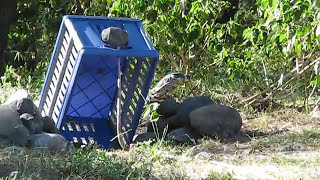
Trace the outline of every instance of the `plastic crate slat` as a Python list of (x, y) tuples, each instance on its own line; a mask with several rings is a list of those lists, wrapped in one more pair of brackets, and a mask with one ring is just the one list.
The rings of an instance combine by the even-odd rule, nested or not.
[[(136, 89), (136, 87), (132, 87), (132, 85), (135, 85), (137, 80), (140, 67), (141, 67), (142, 61), (137, 61), (137, 60), (133, 58), (134, 59), (130, 59), (130, 66), (131, 70), (129, 76), (131, 77), (130, 79), (131, 87), (134, 89)], [(134, 97), (134, 91), (130, 91), (129, 93), (128, 91), (126, 92), (127, 96), (124, 100), (123, 104), (126, 104), (126, 106), (122, 107), (123, 111), (122, 112), (121, 117), (124, 118), (127, 116), (126, 112), (130, 112), (130, 100), (131, 102), (133, 95)], [(133, 69), (132, 68), (132, 67), (137, 67)], [(132, 119), (131, 117), (130, 119)]]
[(57, 113), (53, 113), (52, 116), (53, 119), (56, 123), (57, 117), (58, 119), (58, 114)]
[[(56, 87), (60, 87), (62, 83), (62, 79), (63, 79), (66, 66), (68, 61), (67, 62), (67, 58), (70, 56), (72, 45), (73, 45), (73, 41), (71, 38), (69, 45), (68, 50), (67, 48), (67, 53), (63, 60), (63, 66), (61, 68), (59, 76), (58, 82)], [(55, 102), (58, 95), (58, 93), (59, 92), (55, 91), (52, 101)], [(50, 108), (49, 112), (49, 116), (52, 113), (53, 109), (54, 108)]]
[(58, 115), (60, 111), (57, 105), (54, 107), (53, 113), (57, 115)]
[[(65, 58), (67, 53), (67, 49), (65, 49), (64, 45), (62, 44), (61, 49), (60, 50), (61, 59), (60, 59), (60, 56), (59, 57), (60, 60), (63, 60), (63, 58)], [(67, 48), (67, 47), (66, 47)]]
[(71, 53), (69, 61), (70, 66), (73, 68), (74, 68), (75, 62), (75, 58), (72, 53)]
[(47, 114), (49, 112), (51, 105), (51, 100), (47, 97), (45, 102), (47, 105)]
[(65, 60), (64, 59), (64, 56), (61, 51), (58, 56), (58, 58), (56, 64), (60, 63), (61, 65), (61, 61)]
[(56, 67), (58, 70), (59, 71), (62, 64), (63, 59), (63, 55), (60, 55), (58, 58), (56, 65)]
[[(68, 44), (68, 40), (65, 38), (63, 38), (63, 42), (62, 43), (64, 51), (67, 52), (69, 43)], [(64, 54), (63, 54), (64, 56), (66, 55)]]
[(64, 33), (64, 37), (67, 39), (70, 39), (71, 38), (69, 33), (67, 29), (66, 29)]
[(66, 73), (67, 71), (66, 75), (70, 78), (73, 68), (72, 64), (70, 63), (68, 63), (67, 69)]
[(44, 115), (43, 116), (47, 115), (47, 113), (49, 109), (48, 105), (47, 104), (46, 102), (43, 107), (42, 113), (43, 111)]
[(67, 92), (66, 91), (66, 87), (69, 82), (69, 78), (67, 77), (69, 77), (67, 74), (63, 80), (62, 89), (63, 89), (63, 93)]
[(61, 70), (57, 69), (59, 68), (57, 66), (54, 70), (54, 74), (57, 80), (58, 80), (58, 79), (60, 75)]
[(60, 109), (61, 107), (63, 102), (64, 96), (61, 94), (60, 93), (57, 101), (57, 104)]

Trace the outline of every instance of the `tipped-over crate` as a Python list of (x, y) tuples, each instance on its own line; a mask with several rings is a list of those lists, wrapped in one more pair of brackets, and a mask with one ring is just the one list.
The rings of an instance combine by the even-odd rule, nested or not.
[[(60, 131), (69, 141), (86, 144), (91, 143), (96, 143), (104, 148), (115, 148), (119, 145), (116, 139), (116, 125), (117, 78), (117, 59), (120, 57), (122, 77), (121, 80), (121, 118), (122, 124), (121, 131), (125, 134), (124, 136), (127, 143), (131, 142), (136, 130), (150, 85), (155, 72), (158, 60), (158, 53), (150, 41), (139, 19), (123, 18), (92, 17), (88, 16), (64, 16), (62, 22), (54, 49), (41, 94), (39, 106), (42, 115), (46, 115), (52, 117)], [(104, 43), (101, 39), (101, 34), (102, 30), (109, 27), (117, 27), (127, 32), (128, 36), (128, 42), (126, 47), (122, 47), (118, 49)]]

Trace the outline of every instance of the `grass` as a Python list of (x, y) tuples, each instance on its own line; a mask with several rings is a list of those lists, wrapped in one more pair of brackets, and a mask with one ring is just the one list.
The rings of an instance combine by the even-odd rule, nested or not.
[[(320, 146), (320, 141), (319, 143), (320, 135), (318, 134), (314, 135), (313, 133), (311, 137), (308, 133), (306, 134), (305, 132), (309, 132), (313, 130), (303, 130), (302, 132), (298, 133), (277, 134), (269, 136), (262, 138), (252, 139), (253, 143), (252, 145), (254, 149), (258, 149), (271, 148), (271, 149), (278, 148), (282, 146), (293, 146), (298, 143), (300, 143), (307, 146), (311, 148), (319, 148)], [(318, 129), (314, 131), (319, 131), (320, 129)]]
[(88, 151), (76, 149), (69, 152), (56, 154), (41, 150), (31, 150), (25, 149), (19, 154), (15, 154), (1, 153), (1, 164), (3, 163), (7, 168), (19, 172), (18, 178), (45, 179), (119, 179), (150, 179), (150, 165), (146, 162), (137, 160), (133, 158), (125, 158), (111, 155), (106, 151), (95, 148), (92, 150)]
[(211, 170), (207, 178), (205, 179), (208, 180), (233, 180), (233, 178), (231, 174), (229, 173), (224, 173), (213, 170)]
[[(42, 149), (31, 149), (23, 148), (21, 153), (17, 154), (7, 152), (3, 149), (11, 144), (0, 144), (0, 176), (3, 180), (12, 179), (116, 179), (195, 179), (220, 179), (224, 180), (235, 179), (261, 179), (258, 177), (281, 179), (292, 176), (296, 179), (318, 179), (320, 175), (320, 128), (318, 120), (306, 119), (306, 115), (288, 109), (266, 114), (262, 113), (252, 119), (244, 119), (243, 131), (250, 130), (258, 130), (262, 133), (252, 136), (245, 141), (222, 141), (218, 139), (202, 138), (197, 145), (177, 145), (172, 142), (161, 139), (155, 143), (150, 141), (131, 147), (130, 151), (114, 150), (103, 150), (94, 146), (81, 149), (73, 148), (70, 152), (52, 153)], [(9, 175), (13, 171), (17, 175)]]
[[(313, 169), (317, 169), (320, 162), (319, 143), (319, 129), (316, 128), (312, 129), (304, 129), (299, 133), (287, 131), (280, 134), (262, 137), (257, 137), (248, 142), (222, 142), (218, 140), (206, 139), (201, 140), (199, 144), (194, 146), (178, 146), (166, 141), (160, 141), (155, 143), (147, 142), (132, 148), (128, 151), (114, 150), (102, 150), (95, 147), (84, 149), (73, 149), (69, 152), (59, 153), (51, 153), (45, 150), (37, 149), (23, 149), (20, 154), (14, 154), (3, 151), (7, 145), (0, 146), (0, 175), (5, 179), (221, 179), (225, 180), (230, 179), (238, 179), (240, 174), (244, 172), (243, 168), (248, 165), (249, 169), (253, 167), (263, 169), (277, 179), (281, 179), (284, 175), (267, 170), (269, 166), (278, 168), (294, 174), (296, 169), (307, 172)], [(303, 151), (293, 149), (285, 152), (279, 150), (274, 147), (284, 146), (297, 142), (302, 143), (307, 149)], [(203, 158), (199, 155), (207, 152), (210, 156)], [(296, 177), (304, 177), (311, 179), (307, 174), (302, 174)], [(15, 176), (10, 177), (10, 173), (16, 171), (19, 173)], [(244, 154), (247, 149), (251, 150), (248, 154)], [(256, 180), (256, 176), (247, 175)], [(240, 146), (244, 146), (243, 150)]]
[(310, 154), (306, 157), (299, 157), (291, 156), (280, 154), (276, 155), (271, 156), (271, 160), (270, 161), (271, 163), (283, 166), (292, 166), (303, 167), (307, 167), (313, 164), (313, 165), (318, 164), (320, 163), (320, 155), (318, 154), (314, 155)]
[[(0, 144), (0, 180), (15, 179), (108, 179), (112, 180), (123, 179), (162, 179), (166, 180), (187, 179), (215, 179), (219, 180), (242, 179), (289, 179), (320, 179), (320, 124), (319, 120), (309, 118), (307, 115), (291, 109), (280, 109), (276, 111), (268, 111), (268, 113), (258, 113), (244, 109), (241, 113), (244, 121), (243, 130), (258, 132), (254, 135), (244, 134), (250, 137), (245, 141), (222, 141), (218, 139), (202, 138), (197, 145), (177, 145), (169, 141), (165, 141), (159, 134), (159, 141), (155, 143), (150, 141), (132, 147), (129, 151), (113, 150), (103, 150), (94, 146), (81, 149), (75, 148), (68, 152), (53, 153), (40, 149), (32, 149), (22, 148), (22, 152), (17, 154), (7, 152), (3, 149), (12, 144)], [(213, 94), (225, 104), (232, 104), (239, 99), (239, 95), (230, 95), (214, 90)], [(4, 102), (7, 97), (15, 90), (10, 84), (4, 83), (0, 89), (0, 102)], [(35, 90), (33, 94), (37, 94), (39, 90)]]

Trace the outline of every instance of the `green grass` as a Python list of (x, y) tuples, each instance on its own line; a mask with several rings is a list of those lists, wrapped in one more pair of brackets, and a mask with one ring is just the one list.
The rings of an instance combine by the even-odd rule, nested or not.
[(150, 179), (150, 164), (144, 161), (139, 161), (133, 158), (124, 158), (117, 156), (108, 155), (107, 151), (96, 149), (90, 151), (78, 150), (72, 150), (71, 152), (56, 154), (52, 154), (48, 152), (40, 150), (24, 150), (21, 154), (17, 155), (6, 154), (2, 153), (1, 156), (1, 162), (6, 164), (6, 166), (19, 172), (18, 178), (30, 177), (32, 179), (68, 179), (66, 178), (82, 179)]
[[(0, 164), (4, 165), (11, 171), (19, 171), (18, 178), (27, 179), (29, 178), (34, 179), (87, 179), (167, 179), (184, 179), (184, 174), (174, 167), (178, 166), (176, 155), (182, 153), (181, 148), (176, 148), (165, 142), (158, 142), (152, 145), (149, 142), (133, 149), (129, 152), (125, 151), (110, 151), (99, 149), (95, 147), (84, 150), (85, 149), (74, 149), (69, 152), (61, 153), (51, 153), (45, 150), (29, 149), (25, 149), (19, 154), (10, 154), (0, 149)], [(9, 178), (7, 173), (7, 178)]]
[(305, 167), (309, 167), (307, 166), (314, 164), (312, 165), (319, 164), (320, 162), (320, 155), (311, 155), (307, 157), (302, 157), (288, 156), (280, 154), (281, 155), (275, 155), (271, 156), (271, 162), (278, 165), (285, 166), (292, 166)]
[(313, 128), (315, 129), (303, 130), (297, 133), (296, 132), (290, 133), (276, 134), (264, 137), (258, 137), (254, 139), (253, 138), (253, 142), (252, 147), (255, 149), (274, 148), (278, 148), (281, 146), (287, 145), (292, 146), (296, 143), (300, 143), (307, 146), (315, 148), (319, 148), (320, 146), (320, 128)]
[(228, 173), (224, 173), (213, 170), (212, 169), (209, 173), (208, 178), (207, 176), (206, 180), (233, 180), (232, 174)]

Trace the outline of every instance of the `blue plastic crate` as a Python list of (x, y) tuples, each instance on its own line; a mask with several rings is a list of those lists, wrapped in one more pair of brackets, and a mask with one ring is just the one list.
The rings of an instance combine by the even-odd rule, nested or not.
[[(96, 143), (105, 148), (115, 148), (119, 146), (117, 140), (110, 141), (116, 136), (116, 111), (117, 89), (117, 59), (121, 56), (122, 85), (121, 83), (122, 132), (125, 132), (125, 139), (129, 144), (134, 136), (143, 108), (145, 99), (155, 72), (159, 57), (158, 53), (150, 41), (139, 19), (123, 18), (115, 18), (83, 16), (65, 16), (62, 21), (61, 25), (41, 94), (39, 106), (43, 116), (46, 115), (53, 118), (62, 135), (63, 135), (70, 141), (87, 144), (92, 143)], [(127, 47), (118, 50), (112, 48), (103, 42), (100, 35), (103, 29), (111, 26), (121, 28), (127, 32), (129, 38)]]

